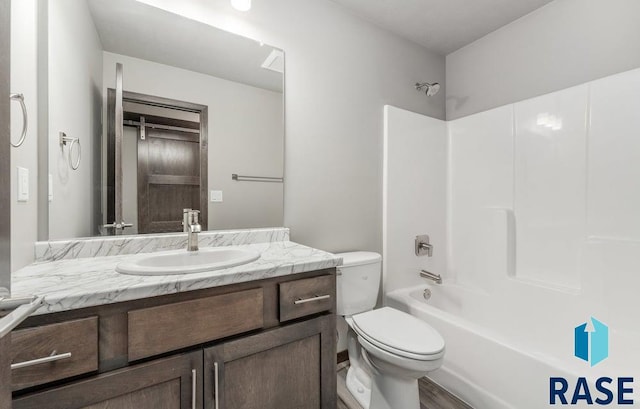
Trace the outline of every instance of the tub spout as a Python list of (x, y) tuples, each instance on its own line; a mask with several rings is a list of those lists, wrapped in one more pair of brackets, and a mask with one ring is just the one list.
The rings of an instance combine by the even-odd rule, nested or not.
[(424, 278), (428, 279), (436, 283), (437, 284), (442, 284), (442, 279), (440, 274), (431, 273), (431, 272), (425, 270), (421, 270), (420, 272), (420, 276)]

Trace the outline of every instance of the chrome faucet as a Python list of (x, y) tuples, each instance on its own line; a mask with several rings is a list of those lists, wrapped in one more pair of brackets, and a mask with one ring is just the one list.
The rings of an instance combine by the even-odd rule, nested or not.
[(436, 283), (437, 284), (442, 284), (442, 279), (440, 274), (438, 274), (432, 273), (426, 270), (421, 270), (420, 272), (420, 276), (424, 278), (428, 279)]
[(202, 232), (199, 222), (199, 217), (200, 211), (196, 210), (188, 209), (183, 209), (183, 228), (184, 232), (186, 232), (188, 236), (187, 251), (191, 252), (198, 251), (198, 233)]

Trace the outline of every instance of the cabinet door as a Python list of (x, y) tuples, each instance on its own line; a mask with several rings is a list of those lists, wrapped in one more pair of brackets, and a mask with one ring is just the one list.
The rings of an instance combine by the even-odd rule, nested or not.
[(9, 336), (5, 336), (4, 338), (0, 338), (0, 409), (11, 409), (11, 387), (10, 358), (10, 353), (9, 349), (10, 347)]
[(14, 399), (13, 405), (14, 409), (140, 409), (183, 409), (202, 408), (202, 351), (157, 360), (111, 372), (64, 386)]
[(229, 342), (205, 350), (204, 409), (334, 409), (336, 405), (335, 315), (327, 315)]

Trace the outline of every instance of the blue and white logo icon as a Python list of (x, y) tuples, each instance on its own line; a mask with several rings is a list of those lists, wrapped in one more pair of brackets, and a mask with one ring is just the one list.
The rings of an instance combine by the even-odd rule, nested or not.
[(609, 333), (608, 326), (591, 316), (591, 323), (587, 322), (575, 327), (574, 334), (574, 356), (590, 363), (591, 368), (596, 365), (608, 357), (609, 349)]

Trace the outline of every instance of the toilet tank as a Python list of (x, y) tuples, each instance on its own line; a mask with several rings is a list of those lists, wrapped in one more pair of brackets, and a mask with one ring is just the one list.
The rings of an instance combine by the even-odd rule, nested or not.
[(381, 269), (381, 254), (370, 252), (358, 251), (356, 252), (340, 253), (335, 255), (343, 257), (343, 265), (337, 268), (337, 315), (348, 316), (373, 309), (376, 304), (380, 287)]

